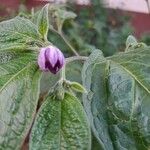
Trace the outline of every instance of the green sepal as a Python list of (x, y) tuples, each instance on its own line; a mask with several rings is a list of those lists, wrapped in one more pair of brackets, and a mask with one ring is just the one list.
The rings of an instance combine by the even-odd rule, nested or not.
[(74, 91), (82, 93), (86, 93), (87, 91), (86, 90), (80, 83), (76, 82), (71, 82), (70, 84), (70, 88)]

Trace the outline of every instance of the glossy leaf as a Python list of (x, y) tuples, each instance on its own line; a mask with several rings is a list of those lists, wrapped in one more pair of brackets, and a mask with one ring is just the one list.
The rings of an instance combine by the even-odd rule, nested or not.
[(39, 96), (39, 87), (40, 73), (38, 70), (37, 64), (35, 61), (35, 54), (32, 53), (32, 51), (26, 50), (22, 51), (18, 50), (7, 50), (3, 51), (0, 51), (0, 107), (0, 149), (3, 150), (19, 150), (31, 126), (34, 115), (36, 111), (37, 103)]
[(72, 95), (68, 93), (66, 93), (64, 99), (61, 101), (56, 99), (49, 96), (46, 100), (41, 107), (39, 111), (32, 129), (30, 140), (30, 150), (39, 150), (43, 149), (48, 150), (54, 149), (77, 150), (89, 150), (90, 148), (90, 140), (91, 140), (89, 127), (87, 121), (85, 114), (81, 105), (77, 98)]
[(99, 143), (102, 149), (107, 150), (120, 150), (124, 149), (133, 150), (148, 150), (150, 147), (150, 83), (150, 47), (143, 48), (137, 48), (133, 50), (115, 55), (111, 57), (105, 58), (101, 56), (96, 60), (93, 56), (98, 56), (98, 51), (93, 52), (85, 64), (82, 75), (83, 77), (83, 84), (87, 90), (87, 94), (84, 94), (83, 98), (83, 102), (88, 116), (90, 121), (93, 132)]
[(42, 35), (43, 39), (47, 39), (47, 36), (49, 25), (48, 12), (49, 4), (48, 4), (44, 6), (38, 15), (37, 21), (38, 29), (39, 33)]
[(24, 18), (18, 17), (16, 17), (10, 20), (1, 22), (0, 25), (0, 50), (19, 48), (20, 49), (24, 49), (30, 47), (30, 48), (34, 46), (35, 48), (37, 44), (41, 44), (40, 36), (39, 32), (38, 34), (37, 26), (33, 24), (30, 20)]

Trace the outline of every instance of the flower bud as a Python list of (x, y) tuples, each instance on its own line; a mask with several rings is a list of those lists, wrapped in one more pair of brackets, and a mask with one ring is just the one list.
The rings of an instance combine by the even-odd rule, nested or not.
[(63, 66), (65, 62), (65, 59), (63, 54), (57, 47), (53, 46), (47, 46), (49, 47), (41, 48), (38, 58), (38, 64), (41, 70), (44, 71), (49, 71), (53, 73), (54, 74), (56, 74)]

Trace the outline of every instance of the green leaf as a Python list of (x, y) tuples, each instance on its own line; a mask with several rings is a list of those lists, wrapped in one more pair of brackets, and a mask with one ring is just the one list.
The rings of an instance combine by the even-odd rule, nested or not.
[(80, 61), (74, 61), (69, 63), (68, 62), (66, 69), (66, 78), (71, 81), (75, 81), (81, 83), (82, 82), (81, 79), (81, 73), (83, 65), (84, 64)]
[(91, 124), (92, 130), (100, 145), (101, 149), (108, 150), (120, 150), (124, 149), (133, 150), (148, 150), (150, 147), (150, 83), (150, 47), (146, 47), (144, 48), (138, 48), (134, 50), (122, 53), (104, 59), (102, 56), (96, 61), (93, 56), (99, 55), (97, 51), (93, 52), (87, 61), (84, 66), (82, 75), (83, 77), (83, 84), (87, 90), (87, 93), (83, 95), (83, 102), (88, 116)]
[(141, 49), (146, 47), (148, 46), (144, 43), (140, 42), (141, 43), (137, 42), (136, 38), (130, 35), (127, 39), (126, 42), (126, 47), (125, 51), (129, 51), (134, 50), (140, 48), (141, 48)]
[(86, 90), (80, 83), (76, 82), (71, 82), (70, 85), (72, 90), (76, 91), (77, 92), (85, 93), (86, 91)]
[(49, 25), (48, 12), (49, 4), (48, 4), (44, 6), (40, 12), (38, 16), (37, 22), (38, 28), (39, 33), (42, 35), (43, 39), (47, 39), (47, 36)]
[(37, 26), (33, 24), (30, 20), (23, 18), (19, 17), (15, 17), (15, 18), (10, 20), (1, 22), (0, 25), (0, 52), (1, 50), (10, 49), (14, 49), (18, 48), (19, 49), (24, 49), (30, 47), (29, 49), (34, 46), (35, 47), (41, 43), (40, 35), (37, 30)]
[(126, 41), (126, 47), (130, 47), (132, 44), (136, 44), (134, 45), (138, 44), (138, 43), (135, 37), (131, 35), (129, 36), (128, 37)]
[(96, 136), (92, 136), (92, 146), (91, 150), (101, 150), (101, 148), (96, 138), (94, 137)]
[(84, 107), (87, 113), (87, 115), (91, 124), (91, 126), (93, 133), (97, 139), (100, 144), (101, 149), (112, 150), (113, 148), (112, 142), (109, 134), (108, 125), (107, 120), (108, 122), (107, 113), (107, 98), (106, 83), (106, 79), (108, 72), (108, 66), (109, 64), (103, 56), (101, 51), (99, 50), (95, 50), (90, 56), (84, 65), (82, 74), (83, 84), (87, 91), (87, 93), (83, 95), (83, 101)]
[(90, 149), (91, 139), (89, 127), (87, 121), (86, 116), (80, 103), (78, 99), (66, 92), (64, 100), (60, 101), (49, 96), (43, 104), (40, 109), (37, 116), (31, 132), (30, 143), (29, 149), (32, 150), (39, 150), (43, 149), (47, 150), (54, 149), (59, 150), (57, 149), (74, 150), (88, 150)]
[(19, 150), (31, 126), (34, 115), (36, 111), (37, 104), (39, 96), (40, 74), (41, 74), (38, 70), (37, 63), (36, 65), (35, 58), (35, 54), (28, 50), (21, 51), (19, 50), (6, 50), (4, 51), (0, 51), (0, 107), (0, 149), (3, 150)]
[(76, 18), (77, 15), (73, 12), (65, 10), (66, 9), (58, 9), (55, 13), (55, 15), (59, 18), (63, 20), (72, 19)]

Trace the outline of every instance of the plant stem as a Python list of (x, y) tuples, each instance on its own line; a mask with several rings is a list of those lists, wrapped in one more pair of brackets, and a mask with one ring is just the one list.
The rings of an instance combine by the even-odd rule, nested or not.
[(63, 67), (61, 71), (60, 78), (62, 80), (66, 80), (66, 73), (65, 75), (66, 66), (67, 64), (76, 60), (81, 60), (85, 61), (88, 57), (84, 56), (74, 56), (72, 57), (66, 58), (66, 62)]
[(66, 64), (67, 64), (76, 60), (83, 60), (83, 61), (87, 60), (88, 57), (84, 56), (75, 56), (67, 58), (66, 59)]
[(61, 32), (60, 35), (61, 37), (68, 46), (76, 56), (79, 56), (78, 52), (77, 52), (66, 38), (64, 34)]
[(62, 31), (59, 31), (58, 33), (58, 31), (54, 29), (49, 29), (52, 31), (56, 33), (63, 39), (66, 44), (72, 51), (76, 56), (79, 56), (78, 52), (77, 52), (66, 38)]
[(65, 68), (66, 68), (65, 63), (61, 71), (61, 80), (65, 80), (66, 79)]
[(60, 79), (62, 81), (66, 80), (66, 66), (67, 64), (76, 60), (81, 60), (85, 61), (88, 57), (84, 56), (75, 56), (67, 58), (66, 57), (66, 62), (61, 70)]

